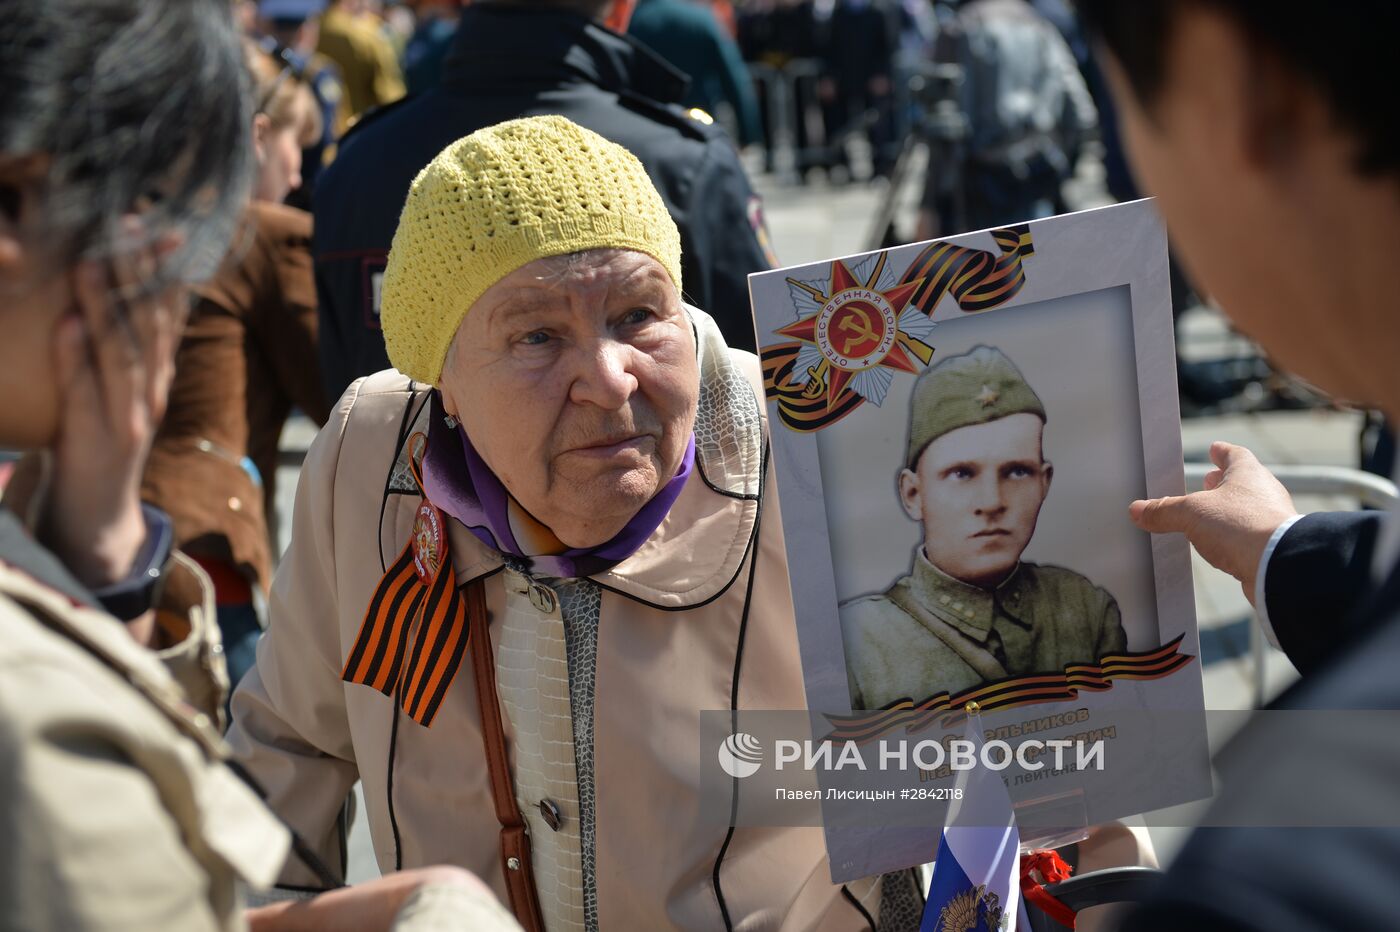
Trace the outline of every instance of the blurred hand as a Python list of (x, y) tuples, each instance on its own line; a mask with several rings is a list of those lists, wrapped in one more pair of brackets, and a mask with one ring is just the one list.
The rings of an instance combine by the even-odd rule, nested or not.
[(50, 454), (48, 485), (38, 529), (41, 539), (85, 585), (95, 589), (121, 580), (129, 572), (146, 534), (138, 496), (146, 457), (163, 413), (174, 372), (174, 356), (188, 311), (188, 299), (182, 287), (149, 294), (145, 284), (154, 279), (159, 259), (179, 244), (173, 238), (145, 245), (140, 220), (129, 216), (123, 227), (123, 242), (134, 246), (110, 262), (82, 260), (72, 273), (75, 309), (58, 326), (53, 366), (61, 394), (62, 413), (58, 436)]
[[(465, 887), (473, 893), (494, 901), (494, 895), (482, 881), (468, 871), (453, 867), (439, 866), (399, 871), (373, 880), (321, 894), (310, 899), (270, 905), (247, 911), (246, 916), (251, 932), (312, 932), (316, 930), (334, 930), (338, 932), (386, 932), (391, 929), (400, 911), (412, 895), (422, 887), (444, 885)], [(499, 929), (517, 928), (513, 922), (501, 922)]]
[(1258, 565), (1270, 537), (1282, 522), (1297, 514), (1289, 493), (1247, 448), (1219, 441), (1211, 445), (1210, 458), (1217, 468), (1206, 474), (1203, 491), (1182, 496), (1132, 502), (1129, 509), (1132, 520), (1142, 529), (1154, 533), (1182, 533), (1208, 563), (1238, 579), (1246, 597), (1253, 605)]

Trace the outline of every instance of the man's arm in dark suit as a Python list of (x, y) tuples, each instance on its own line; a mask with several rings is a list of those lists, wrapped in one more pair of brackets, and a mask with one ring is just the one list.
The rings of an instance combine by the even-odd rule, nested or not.
[(1380, 512), (1325, 512), (1306, 515), (1294, 523), (1281, 538), (1265, 567), (1264, 589), (1267, 617), (1280, 645), (1296, 668), (1305, 675), (1317, 666), (1342, 639), (1341, 635), (1372, 584), (1372, 563), (1382, 517)]

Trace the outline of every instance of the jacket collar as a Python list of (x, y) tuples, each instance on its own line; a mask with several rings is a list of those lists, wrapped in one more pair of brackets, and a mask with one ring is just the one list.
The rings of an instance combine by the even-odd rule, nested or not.
[(663, 103), (679, 103), (690, 79), (633, 38), (615, 33), (594, 20), (572, 12), (484, 3), (471, 5), (462, 12), (456, 38), (443, 67), (441, 86), (450, 93), (462, 94), (488, 88), (496, 92), (505, 87), (545, 87), (584, 82), (618, 94), (637, 93)]
[(96, 600), (53, 554), (36, 542), (15, 513), (8, 508), (0, 507), (0, 561), (20, 570), (42, 584), (62, 594), (75, 604), (96, 608)]
[(132, 640), (124, 625), (100, 608), (89, 592), (78, 583), (54, 556), (37, 544), (12, 537), (14, 528), (26, 534), (11, 512), (0, 508), (0, 595), (25, 604), (36, 618), (101, 661), (162, 709), (180, 729), (200, 743), (210, 757), (223, 757), (225, 749), (219, 734), (207, 716), (197, 714), (156, 653)]
[[(732, 360), (716, 324), (706, 313), (687, 306), (697, 340), (701, 384), (696, 421), (696, 466), (683, 491), (660, 526), (634, 554), (605, 573), (590, 577), (604, 588), (664, 610), (680, 610), (706, 603), (722, 594), (739, 574), (750, 546), (761, 503), (766, 467), (766, 444), (761, 406), (750, 384)], [(459, 585), (499, 570), (506, 561), (453, 518), (446, 521), (454, 574)], [(407, 476), (408, 443), (403, 443), (389, 489), (408, 492), (401, 477)], [(408, 433), (425, 431), (429, 405), (422, 404)], [(401, 520), (412, 520), (413, 509), (404, 508)]]
[[(74, 597), (71, 587), (53, 585), (61, 580), (29, 573), (36, 563), (12, 562), (13, 557), (25, 558), (7, 542), (0, 563), (0, 599), (10, 599), (24, 606), (27, 614), (107, 667), (159, 710), (181, 734), (195, 742), (208, 762), (227, 760), (229, 752), (216, 724), (208, 715), (197, 711), (158, 654), (134, 642), (120, 621)], [(206, 846), (248, 883), (259, 888), (271, 886), (286, 858), (290, 839), (284, 827), (228, 767), (220, 766), (204, 769), (196, 787), (211, 805), (204, 807), (197, 842)], [(195, 765), (185, 754), (161, 749), (155, 736), (149, 738), (151, 748), (189, 770)]]
[(929, 561), (921, 547), (917, 550), (912, 573), (906, 579), (914, 598), (930, 612), (979, 642), (986, 642), (999, 612), (1020, 620), (1018, 608), (1022, 601), (1022, 589), (1026, 576), (1020, 563), (1009, 577), (993, 589), (986, 589), (965, 583), (944, 573)]

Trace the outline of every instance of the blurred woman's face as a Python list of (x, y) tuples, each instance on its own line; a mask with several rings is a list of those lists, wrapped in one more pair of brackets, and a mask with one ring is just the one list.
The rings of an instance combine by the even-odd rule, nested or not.
[(293, 191), (301, 186), (302, 151), (297, 125), (275, 127), (261, 114), (256, 119), (263, 122), (255, 125), (255, 150), (259, 167), (253, 193), (253, 199), (280, 203)]
[(57, 435), (60, 392), (54, 369), (59, 325), (73, 311), (72, 269), (54, 266), (38, 253), (33, 240), (42, 170), (36, 175), (35, 166), (7, 162), (0, 153), (0, 400), (0, 447), (19, 451), (49, 446)]

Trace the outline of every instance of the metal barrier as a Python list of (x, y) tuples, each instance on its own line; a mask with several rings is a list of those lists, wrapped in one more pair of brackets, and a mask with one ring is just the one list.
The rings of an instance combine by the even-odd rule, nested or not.
[[(1390, 480), (1353, 468), (1330, 466), (1274, 465), (1267, 467), (1292, 494), (1339, 496), (1354, 498), (1364, 507), (1384, 509), (1400, 499), (1400, 489)], [(1206, 474), (1215, 468), (1210, 464), (1186, 463), (1186, 484), (1189, 491), (1201, 489)]]
[[(823, 64), (819, 59), (795, 58), (779, 66), (763, 62), (747, 62), (748, 72), (767, 113), (766, 139), (767, 153), (765, 169), (784, 184), (800, 183), (806, 167), (830, 163), (851, 136), (863, 135), (877, 119), (874, 109), (842, 126), (827, 125), (828, 108), (822, 102), (818, 87), (823, 77)], [(945, 84), (950, 73), (961, 76), (960, 67), (935, 64), (919, 56), (900, 52), (891, 63), (891, 86), (890, 115), (895, 140), (906, 140), (911, 135), (925, 136), (924, 124), (933, 101), (928, 92), (936, 90), (940, 97), (947, 96)]]
[[(810, 125), (807, 132), (799, 132), (799, 125), (812, 119), (806, 110), (818, 100), (816, 85), (821, 75), (821, 63), (812, 59), (795, 59), (779, 67), (761, 63), (749, 63), (748, 68), (757, 91), (764, 101), (768, 119), (766, 144), (769, 152), (767, 168), (782, 182), (788, 184), (800, 183), (804, 167), (825, 157), (827, 139), (824, 125), (818, 135)], [(820, 136), (820, 146), (813, 143), (814, 135)], [(799, 92), (799, 86), (806, 86), (806, 92)]]

